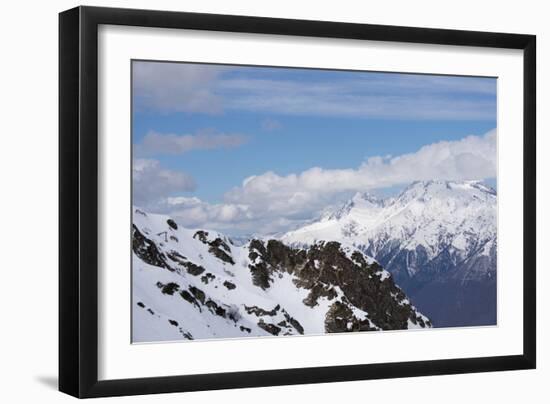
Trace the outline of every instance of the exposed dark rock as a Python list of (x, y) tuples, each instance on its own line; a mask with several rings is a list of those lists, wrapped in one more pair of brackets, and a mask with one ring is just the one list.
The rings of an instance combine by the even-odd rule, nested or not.
[(217, 248), (218, 248), (222, 249), (229, 253), (231, 252), (231, 250), (227, 243), (220, 238), (219, 237), (217, 238), (208, 244), (212, 247)]
[(149, 308), (149, 309), (146, 310), (152, 315), (154, 315), (155, 314), (153, 310)]
[(203, 304), (205, 303), (205, 299), (206, 297), (205, 293), (201, 290), (193, 286), (191, 286), (190, 285), (189, 290), (197, 300), (201, 302)]
[(177, 230), (178, 228), (178, 227), (175, 221), (171, 219), (169, 219), (168, 218), (167, 223), (172, 229)]
[(197, 276), (201, 274), (205, 271), (205, 268), (199, 265), (197, 265), (191, 262), (187, 262), (182, 265), (186, 268), (186, 269), (188, 273), (194, 276)]
[(166, 268), (170, 269), (166, 262), (164, 255), (160, 252), (154, 242), (143, 235), (134, 224), (133, 226), (132, 241), (132, 248), (134, 253), (143, 261), (151, 265), (159, 267)]
[(225, 309), (219, 306), (218, 307), (217, 309), (216, 307), (215, 314), (219, 316), (224, 317), (226, 316), (226, 312)]
[(209, 252), (211, 253), (219, 259), (232, 265), (236, 264), (235, 263), (233, 259), (230, 255), (219, 248), (213, 247), (209, 247)]
[(193, 238), (199, 239), (203, 243), (209, 245), (209, 252), (219, 259), (234, 266), (235, 263), (231, 255), (231, 250), (227, 243), (219, 237), (210, 242), (208, 238), (209, 233), (203, 230), (199, 230), (194, 234)]
[(268, 311), (257, 306), (248, 306), (244, 306), (246, 312), (249, 314), (253, 314), (259, 317), (262, 316), (275, 316), (280, 309), (280, 305), (276, 305), (273, 309)]
[(330, 333), (360, 331), (369, 331), (376, 330), (376, 328), (370, 326), (369, 320), (361, 320), (354, 316), (353, 312), (346, 304), (339, 302), (335, 302), (330, 307), (325, 318), (325, 330)]
[(284, 314), (285, 318), (291, 325), (293, 327), (301, 334), (303, 335), (304, 333), (304, 329), (302, 325), (295, 319), (292, 317), (285, 311)]
[(195, 306), (201, 311), (200, 305), (195, 297), (190, 293), (186, 290), (182, 290), (180, 293), (180, 295), (182, 298)]
[(269, 288), (270, 284), (273, 280), (270, 275), (271, 271), (266, 262), (262, 259), (267, 255), (267, 251), (262, 241), (258, 240), (252, 240), (249, 245), (249, 258), (253, 263), (248, 266), (251, 272), (253, 284), (265, 290)]
[(183, 336), (185, 339), (192, 340), (194, 339), (191, 333), (187, 331), (184, 331), (180, 326), (179, 331)]
[(170, 236), (170, 240), (177, 242), (179, 242), (178, 238), (172, 235)]
[(241, 331), (249, 333), (251, 332), (251, 329), (247, 327), (241, 326), (239, 327)]
[(179, 253), (178, 251), (173, 250), (168, 253), (167, 254), (168, 258), (178, 263), (184, 263), (188, 261), (186, 257)]
[(318, 303), (318, 299), (321, 297), (325, 297), (331, 300), (337, 297), (337, 293), (332, 286), (325, 285), (321, 283), (314, 283), (310, 290), (309, 294), (303, 301), (307, 306), (311, 307), (315, 307)]
[(208, 307), (211, 312), (221, 317), (226, 317), (226, 310), (215, 302), (210, 299), (208, 299), (205, 304)]
[(271, 334), (276, 336), (280, 333), (281, 329), (281, 328), (273, 324), (267, 323), (265, 323), (263, 319), (260, 319), (258, 323), (258, 326), (266, 331)]
[(224, 281), (223, 285), (229, 290), (232, 290), (236, 288), (236, 285), (233, 283), (229, 281)]
[(172, 325), (177, 327), (179, 325), (177, 321), (170, 319), (167, 321)]
[(364, 255), (357, 251), (354, 251), (351, 256), (351, 259), (362, 266), (366, 266), (368, 265), (365, 259)]
[(142, 308), (145, 308), (145, 305), (141, 302), (137, 302), (137, 305)]
[(268, 289), (270, 286), (270, 284), (273, 280), (270, 275), (270, 270), (265, 262), (260, 262), (254, 265), (248, 265), (251, 272), (253, 284), (259, 287), (264, 290)]
[(193, 236), (193, 238), (197, 239), (206, 244), (208, 243), (208, 232), (202, 230), (198, 230)]
[(208, 244), (210, 245), (209, 252), (211, 253), (219, 259), (232, 265), (236, 264), (233, 259), (230, 254), (231, 254), (231, 250), (229, 246), (220, 238), (216, 238), (216, 239)]
[(201, 274), (205, 271), (205, 268), (190, 261), (188, 261), (186, 257), (180, 254), (176, 251), (172, 251), (167, 254), (169, 259), (175, 262), (180, 266), (184, 268), (190, 275), (197, 276)]
[(179, 285), (175, 283), (171, 282), (165, 285), (160, 282), (157, 282), (157, 287), (161, 288), (161, 292), (164, 294), (172, 295), (180, 289)]
[(201, 277), (201, 281), (206, 284), (208, 284), (210, 281), (215, 279), (215, 275), (214, 275), (211, 273), (207, 273)]
[(296, 267), (303, 266), (307, 259), (307, 254), (306, 250), (300, 249), (291, 249), (280, 241), (271, 239), (267, 243), (265, 261), (273, 267), (279, 270), (285, 270), (289, 273), (294, 273)]

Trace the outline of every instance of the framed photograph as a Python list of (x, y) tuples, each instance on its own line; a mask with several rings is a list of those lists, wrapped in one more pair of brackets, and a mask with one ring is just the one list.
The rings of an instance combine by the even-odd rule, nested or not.
[(79, 7), (59, 14), (60, 140), (60, 390), (78, 398), (525, 369), (536, 367), (535, 208), (535, 36), (526, 35), (175, 12)]

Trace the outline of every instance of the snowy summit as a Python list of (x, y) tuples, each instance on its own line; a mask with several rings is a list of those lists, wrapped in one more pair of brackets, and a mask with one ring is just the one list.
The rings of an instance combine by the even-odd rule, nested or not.
[[(396, 197), (381, 200), (364, 193), (358, 193), (340, 208), (322, 217), (316, 222), (285, 234), (280, 239), (287, 244), (294, 246), (305, 246), (324, 240), (333, 240), (353, 245), (376, 260), (394, 275), (395, 282), (410, 295), (417, 306), (433, 319), (435, 325), (460, 325), (466, 315), (475, 322), (476, 315), (480, 323), (496, 321), (496, 299), (490, 300), (496, 296), (496, 257), (497, 235), (496, 229), (497, 199), (495, 190), (477, 181), (419, 181), (411, 184)], [(470, 306), (472, 312), (463, 310), (464, 305)], [(457, 310), (449, 309), (446, 304), (453, 305)], [(475, 306), (483, 303), (482, 309)]]

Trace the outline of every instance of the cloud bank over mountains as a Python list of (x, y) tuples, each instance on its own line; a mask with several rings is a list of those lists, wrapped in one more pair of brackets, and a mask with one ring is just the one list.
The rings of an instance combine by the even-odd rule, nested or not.
[[(316, 167), (283, 176), (271, 171), (257, 174), (244, 179), (241, 184), (227, 191), (220, 203), (210, 203), (184, 194), (199, 186), (189, 174), (163, 169), (157, 160), (147, 159), (135, 159), (133, 168), (134, 184), (134, 203), (138, 205), (177, 217), (183, 225), (219, 229), (231, 229), (236, 231), (265, 233), (285, 231), (315, 217), (326, 207), (347, 199), (352, 193), (404, 185), (417, 180), (443, 179), (448, 180), (479, 180), (496, 177), (496, 129), (481, 136), (471, 135), (456, 141), (441, 141), (424, 146), (414, 152), (395, 156), (372, 156), (355, 168), (327, 169)], [(243, 139), (229, 135), (215, 135), (205, 138), (158, 135), (152, 135), (147, 142), (153, 142), (158, 153), (183, 153), (194, 148), (223, 147), (237, 147)]]

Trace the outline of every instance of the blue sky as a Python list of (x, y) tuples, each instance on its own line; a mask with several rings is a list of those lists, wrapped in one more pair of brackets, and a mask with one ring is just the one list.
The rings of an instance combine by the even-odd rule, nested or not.
[[(281, 231), (318, 214), (324, 205), (336, 204), (356, 192), (391, 193), (412, 180), (434, 178), (491, 180), (495, 174), (496, 145), (491, 131), (496, 127), (496, 79), (403, 74), (146, 62), (133, 62), (133, 128), (134, 162), (134, 203), (177, 216), (189, 226), (211, 226), (236, 232)], [(322, 174), (311, 172), (314, 168), (322, 169)]]

